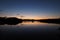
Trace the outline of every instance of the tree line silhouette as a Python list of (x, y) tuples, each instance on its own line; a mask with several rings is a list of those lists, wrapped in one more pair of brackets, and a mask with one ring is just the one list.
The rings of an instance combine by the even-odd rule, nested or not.
[(22, 21), (29, 21), (34, 22), (35, 21), (47, 23), (53, 23), (60, 24), (60, 18), (56, 19), (42, 19), (38, 20), (30, 19), (19, 19), (15, 17), (0, 17), (0, 24), (6, 24), (15, 25), (19, 23), (22, 23)]

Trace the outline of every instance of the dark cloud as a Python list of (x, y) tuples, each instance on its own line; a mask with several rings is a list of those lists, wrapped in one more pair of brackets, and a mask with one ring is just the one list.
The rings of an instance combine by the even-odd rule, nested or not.
[(1, 13), (3, 10), (0, 10)]

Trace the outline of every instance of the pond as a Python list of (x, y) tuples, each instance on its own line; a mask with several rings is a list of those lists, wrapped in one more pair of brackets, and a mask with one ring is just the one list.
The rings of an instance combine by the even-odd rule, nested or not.
[(0, 35), (1, 33), (1, 38), (4, 39), (16, 39), (14, 38), (18, 39), (22, 38), (25, 39), (23, 38), (28, 39), (26, 38), (32, 39), (30, 38), (37, 39), (57, 39), (55, 40), (59, 39), (60, 35), (59, 32), (60, 34), (60, 30), (57, 28), (60, 28), (60, 24), (47, 23), (44, 23), (36, 21), (33, 22), (29, 21), (22, 21), (24, 22), (14, 25), (10, 25), (4, 24), (6, 25), (0, 25), (0, 33), (1, 31)]

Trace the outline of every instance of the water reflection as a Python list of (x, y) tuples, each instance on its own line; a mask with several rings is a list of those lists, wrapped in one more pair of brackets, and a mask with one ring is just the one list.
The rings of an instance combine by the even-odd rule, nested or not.
[[(24, 21), (21, 23), (20, 24), (24, 24), (27, 25), (25, 24), (29, 25), (32, 24), (30, 25), (35, 24), (39, 24), (41, 23), (37, 21), (31, 22), (33, 21)], [(19, 24), (18, 24), (18, 25), (19, 25)]]
[[(57, 28), (59, 28), (60, 26), (59, 24), (49, 24), (49, 23), (43, 23), (38, 21), (34, 21), (33, 23), (32, 21), (22, 21), (23, 22), (17, 23), (15, 25), (14, 24), (11, 25), (11, 24), (8, 25), (8, 24), (5, 24), (3, 25), (2, 26), (0, 25), (0, 29), (1, 30), (4, 36), (4, 38), (9, 37), (10, 38), (10, 35), (11, 37), (18, 37), (18, 36), (21, 37), (22, 34), (24, 38), (24, 35), (26, 36), (26, 35), (29, 35), (30, 36), (30, 35), (32, 36), (32, 35), (34, 36), (34, 35), (37, 35), (42, 37), (43, 36), (43, 37), (46, 37), (46, 38), (49, 37), (49, 38), (53, 38), (53, 37), (56, 38), (57, 36), (60, 37), (60, 36), (59, 36), (60, 34), (59, 33), (60, 33), (60, 31), (56, 30)], [(58, 35), (56, 36), (56, 35)], [(13, 35), (13, 36), (12, 35)], [(48, 36), (47, 36), (48, 35)], [(28, 36), (27, 37), (28, 37)], [(47, 37), (46, 36), (47, 36)], [(51, 36), (51, 37), (50, 37)]]
[[(12, 23), (0, 23), (0, 25), (44, 25), (49, 24), (54, 25), (52, 24), (57, 25), (56, 23), (50, 23), (46, 22), (34, 21), (20, 21), (22, 22)], [(58, 25), (60, 25), (59, 23)]]

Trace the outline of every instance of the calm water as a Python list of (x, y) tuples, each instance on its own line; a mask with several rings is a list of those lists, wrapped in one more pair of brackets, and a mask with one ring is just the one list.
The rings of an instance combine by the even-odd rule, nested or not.
[[(36, 22), (30, 22), (26, 21), (21, 23), (20, 23), (16, 25), (10, 25), (4, 24), (6, 25), (0, 25), (0, 31), (2, 35), (1, 38), (4, 39), (9, 39), (14, 38), (12, 39), (19, 38), (25, 38), (26, 36), (26, 40), (28, 38), (33, 38), (33, 36), (35, 40), (35, 38), (39, 39), (43, 38), (46, 39), (50, 38), (51, 39), (57, 39), (55, 40), (59, 39), (60, 35), (59, 37), (60, 33), (59, 35), (60, 31), (60, 30), (57, 29), (60, 27), (60, 24), (56, 24), (48, 23)], [(39, 37), (38, 38), (38, 36), (39, 36)]]

